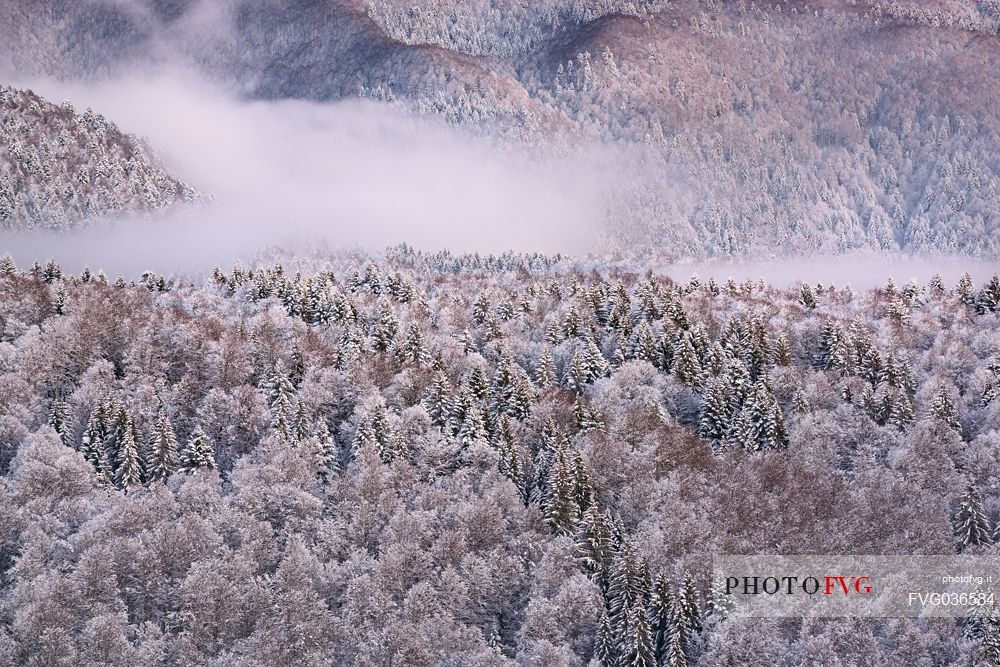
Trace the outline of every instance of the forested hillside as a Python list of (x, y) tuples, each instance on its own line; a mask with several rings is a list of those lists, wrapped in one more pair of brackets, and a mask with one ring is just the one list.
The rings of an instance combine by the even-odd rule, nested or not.
[(727, 621), (721, 598), (709, 588), (711, 557), (720, 553), (996, 553), (1000, 520), (1000, 281), (893, 285), (865, 292), (807, 281), (785, 290), (757, 282), (681, 280), (604, 268), (590, 262), (542, 255), (462, 256), (418, 253), (403, 245), (374, 258), (354, 253), (219, 269), (204, 282), (156, 275), (110, 280), (100, 273), (65, 274), (55, 262), (20, 269), (7, 257), (0, 265), (0, 505), (0, 663), (43, 666), (84, 664), (527, 665), (979, 665), (1000, 659), (998, 626), (949, 620)]
[(20, 230), (38, 227), (60, 229), (97, 218), (160, 209), (176, 204), (195, 201), (200, 197), (192, 188), (167, 174), (144, 143), (134, 136), (125, 135), (101, 115), (89, 109), (80, 116), (69, 102), (58, 107), (33, 93), (0, 86), (0, 231)]
[(593, 144), (609, 149), (601, 166), (626, 181), (606, 204), (607, 244), (621, 252), (651, 251), (664, 256), (774, 255), (867, 249), (996, 257), (1000, 253), (998, 157), (1000, 90), (993, 75), (1000, 67), (1000, 7), (995, 0), (966, 2), (832, 0), (774, 3), (674, 0), (521, 3), (508, 1), (448, 2), (239, 0), (229, 3), (152, 0), (128, 2), (44, 0), (11, 8), (6, 68), (20, 75), (96, 80), (125, 75), (164, 60), (192, 68), (239, 95), (255, 99), (335, 100), (363, 96), (422, 113), (438, 114), (459, 125), (551, 152), (565, 145)]

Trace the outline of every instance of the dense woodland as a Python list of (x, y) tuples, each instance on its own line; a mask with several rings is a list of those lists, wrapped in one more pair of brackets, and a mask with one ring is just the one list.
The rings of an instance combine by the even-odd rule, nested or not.
[(42, 0), (13, 7), (0, 35), (10, 46), (0, 57), (0, 76), (68, 78), (82, 82), (129, 75), (165, 61), (194, 71), (239, 96), (257, 100), (296, 99), (327, 101), (364, 97), (436, 117), (496, 139), (500, 145), (532, 146), (545, 156), (581, 146), (600, 152), (600, 173), (622, 176), (604, 207), (610, 247), (626, 253), (648, 248), (664, 256), (769, 255), (816, 251), (834, 253), (861, 248), (927, 253), (965, 253), (987, 258), (1000, 255), (998, 156), (1000, 92), (994, 73), (1000, 69), (1000, 2), (821, 0), (810, 2), (722, 2), (717, 0), (479, 1), (244, 0), (214, 3), (169, 0)]
[(58, 107), (30, 92), (0, 86), (0, 230), (6, 231), (36, 228), (62, 229), (104, 216), (155, 210), (179, 204), (196, 202), (202, 198), (192, 188), (167, 174), (144, 143), (134, 136), (125, 135), (102, 116), (89, 109), (80, 116), (69, 101)]
[(421, 253), (401, 245), (376, 256), (349, 253), (218, 269), (202, 280), (148, 274), (132, 279), (90, 272), (70, 276), (53, 261), (19, 268), (8, 257), (0, 261), (0, 634), (0, 663), (34, 665), (590, 665), (601, 666), (1000, 665), (1000, 626), (988, 621), (834, 620), (743, 621), (725, 618), (725, 600), (709, 584), (714, 553), (996, 554), (1000, 516), (1000, 280), (893, 284), (866, 292), (805, 282), (784, 290), (758, 282), (680, 280), (607, 268), (588, 260), (536, 255), (466, 256)]

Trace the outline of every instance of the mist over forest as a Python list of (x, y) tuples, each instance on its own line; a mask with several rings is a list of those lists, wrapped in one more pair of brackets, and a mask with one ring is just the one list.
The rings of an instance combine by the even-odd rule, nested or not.
[(0, 665), (280, 665), (598, 667), (1000, 666), (1000, 612), (992, 604), (943, 616), (740, 618), (712, 568), (721, 555), (1000, 555), (1000, 84), (1000, 1), (463, 0), (39, 0), (0, 3), (0, 507)]

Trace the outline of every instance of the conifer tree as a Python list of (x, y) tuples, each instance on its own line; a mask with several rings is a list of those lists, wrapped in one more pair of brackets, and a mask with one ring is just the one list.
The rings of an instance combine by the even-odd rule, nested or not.
[(960, 302), (971, 307), (975, 307), (975, 287), (971, 275), (967, 272), (961, 276), (956, 289), (956, 293)]
[(85, 427), (79, 449), (86, 460), (99, 469), (99, 462), (106, 451), (104, 440), (107, 434), (109, 426), (106, 415), (104, 403), (99, 403), (92, 412)]
[(470, 444), (474, 442), (483, 442), (488, 439), (488, 435), (484, 421), (483, 412), (479, 405), (474, 403), (465, 412), (457, 434), (458, 439), (464, 444)]
[(556, 374), (556, 368), (550, 350), (547, 346), (540, 356), (535, 375), (537, 385), (543, 389), (549, 388), (555, 384)]
[(180, 469), (186, 473), (190, 474), (203, 469), (208, 470), (217, 468), (215, 452), (207, 436), (200, 425), (195, 427), (180, 457)]
[(812, 288), (808, 283), (803, 283), (799, 292), (799, 302), (808, 309), (815, 309), (817, 306), (816, 298)]
[(621, 664), (627, 667), (656, 667), (649, 627), (641, 601), (629, 611), (630, 620), (625, 638)]
[(981, 644), (981, 655), (986, 664), (996, 666), (1000, 665), (1000, 624), (996, 623), (987, 623), (984, 628)]
[(571, 472), (573, 479), (573, 494), (579, 517), (594, 504), (594, 488), (589, 471), (579, 451), (575, 451), (572, 458), (571, 468)]
[(677, 599), (677, 603), (681, 612), (685, 616), (685, 621), (684, 625), (693, 633), (701, 632), (702, 626), (702, 619), (698, 593), (690, 576), (686, 574), (683, 579)]
[(313, 450), (312, 454), (314, 458), (318, 477), (325, 482), (338, 472), (340, 468), (337, 458), (337, 447), (330, 433), (325, 419), (320, 419), (319, 424), (313, 439)]
[(943, 384), (938, 390), (931, 405), (931, 417), (936, 421), (951, 429), (961, 434), (961, 426), (957, 418), (955, 406), (951, 399), (951, 395)]
[(701, 437), (706, 440), (718, 451), (730, 431), (731, 419), (732, 394), (728, 376), (721, 376), (712, 382), (705, 395), (699, 420), (698, 432)]
[(378, 352), (384, 352), (390, 349), (394, 343), (399, 329), (399, 324), (393, 313), (388, 301), (383, 298), (379, 304), (377, 313), (371, 330), (372, 348)]
[(126, 492), (131, 488), (141, 485), (142, 481), (142, 466), (133, 424), (129, 419), (120, 433), (116, 463), (115, 482), (118, 487)]
[(161, 409), (154, 429), (145, 463), (145, 469), (146, 479), (151, 482), (164, 480), (177, 469), (179, 464), (178, 455), (178, 444), (171, 424), (164, 410)]
[(611, 538), (609, 528), (603, 515), (599, 510), (596, 504), (591, 504), (586, 510), (577, 527), (575, 538), (575, 556), (582, 564), (584, 568), (606, 593), (609, 582), (608, 577), (611, 553)]
[(480, 293), (473, 305), (472, 312), (472, 319), (475, 324), (482, 325), (485, 321), (491, 309), (491, 304), (489, 299), (485, 293)]
[(613, 562), (608, 593), (608, 608), (613, 627), (620, 636), (628, 636), (626, 630), (631, 623), (630, 614), (637, 604), (643, 600), (646, 595), (646, 591), (642, 589), (641, 566), (631, 543), (626, 541), (619, 550)]
[(596, 641), (594, 653), (594, 658), (598, 667), (620, 667), (618, 657), (617, 645), (608, 615), (606, 611), (602, 610), (601, 616), (599, 621)]
[(774, 363), (779, 366), (789, 366), (792, 362), (792, 354), (791, 345), (787, 336), (783, 332), (778, 338), (774, 350)]
[(970, 480), (960, 500), (958, 509), (953, 520), (955, 536), (959, 546), (959, 552), (969, 547), (977, 547), (991, 544), (993, 541), (989, 523), (982, 506), (982, 499), (974, 481)]
[(901, 431), (905, 431), (908, 425), (914, 421), (912, 403), (908, 394), (904, 391), (896, 391), (885, 395), (892, 397), (885, 423), (887, 423), (896, 427)]
[(666, 661), (664, 663), (666, 667), (687, 667), (689, 663), (685, 652), (683, 636), (681, 632), (674, 632), (672, 636)]
[(650, 599), (649, 612), (649, 621), (656, 664), (663, 665), (667, 658), (674, 626), (673, 618), (675, 601), (669, 582), (665, 576), (661, 574), (654, 583)]
[(649, 362), (657, 366), (659, 356), (656, 347), (656, 342), (651, 329), (649, 325), (644, 322), (637, 330), (634, 336), (634, 340), (632, 346), (631, 358)]
[(48, 423), (58, 434), (61, 442), (65, 445), (72, 446), (72, 434), (70, 433), (69, 414), (69, 406), (64, 402), (60, 400), (53, 401)]
[(449, 422), (451, 398), (449, 386), (451, 381), (443, 371), (438, 371), (434, 373), (430, 392), (424, 402), (429, 417), (434, 425), (443, 428), (450, 428)]
[(673, 374), (682, 383), (695, 389), (700, 386), (702, 374), (702, 368), (695, 348), (690, 335), (686, 335), (682, 337), (673, 368)]
[(361, 416), (351, 447), (352, 458), (356, 458), (362, 449), (369, 448), (373, 451), (377, 452), (378, 448), (376, 436), (369, 417), (366, 412)]
[(792, 408), (793, 412), (800, 415), (806, 414), (812, 409), (801, 387), (795, 389), (792, 401)]
[(997, 312), (1000, 308), (1000, 276), (994, 274), (976, 298), (976, 306), (977, 312), (981, 314)]
[(575, 481), (566, 449), (563, 445), (555, 452), (554, 467), (549, 479), (549, 488), (546, 497), (545, 510), (546, 516), (555, 533), (563, 535), (572, 535), (576, 528), (576, 521), (580, 511), (575, 495)]
[(466, 381), (466, 386), (473, 397), (477, 400), (484, 400), (488, 397), (489, 387), (488, 381), (481, 367), (476, 366), (470, 373)]

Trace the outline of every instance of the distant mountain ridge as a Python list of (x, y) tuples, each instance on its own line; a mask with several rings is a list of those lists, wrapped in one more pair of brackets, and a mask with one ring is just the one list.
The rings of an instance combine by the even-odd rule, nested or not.
[(626, 178), (607, 205), (608, 244), (621, 252), (649, 248), (673, 256), (757, 256), (844, 252), (859, 249), (1000, 257), (1000, 91), (992, 74), (1000, 70), (1000, 2), (829, 0), (764, 3), (705, 0), (556, 0), (527, 4), (513, 0), (433, 0), (417, 4), (395, 0), (232, 0), (223, 4), (190, 0), (38, 0), (14, 8), (7, 34), (6, 66), (15, 71), (76, 79), (118, 74), (136, 65), (172, 57), (252, 99), (333, 100), (360, 96), (386, 101), (529, 144), (597, 142), (621, 149), (623, 161), (607, 168)]
[(68, 103), (56, 105), (31, 92), (0, 86), (0, 229), (63, 228), (97, 217), (162, 209), (175, 204), (196, 201), (201, 197), (194, 189), (166, 172), (142, 141), (122, 132), (98, 113), (88, 110), (81, 115)]

